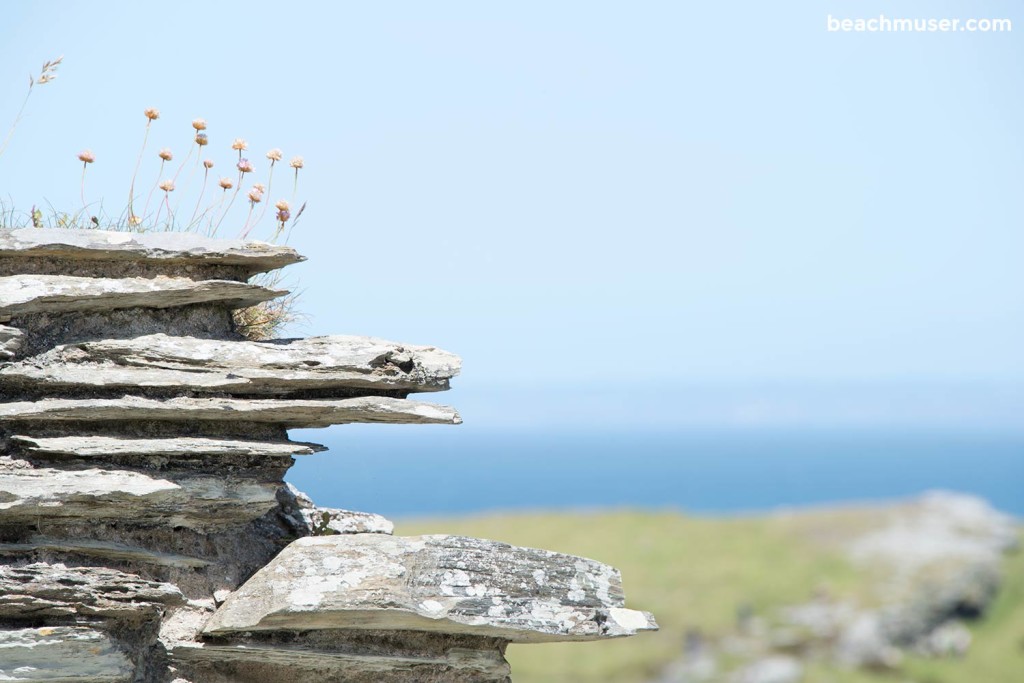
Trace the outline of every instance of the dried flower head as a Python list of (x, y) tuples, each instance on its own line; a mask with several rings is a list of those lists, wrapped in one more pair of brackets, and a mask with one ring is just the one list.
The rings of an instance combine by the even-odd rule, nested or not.
[(290, 208), (289, 202), (285, 200), (280, 200), (276, 202), (275, 207), (280, 211), (288, 211)]
[(292, 158), (290, 162), (290, 166), (295, 169), (300, 169), (304, 167), (304, 162), (303, 157), (297, 156)]
[(266, 153), (266, 157), (272, 161), (272, 162), (281, 161), (283, 156), (282, 150), (275, 148), (270, 150)]
[(248, 193), (249, 200), (253, 203), (259, 203), (262, 199), (263, 191), (255, 187), (253, 187)]
[(144, 112), (145, 115), (150, 121), (158, 119), (160, 117), (160, 113), (158, 109), (154, 108), (147, 108)]
[(204, 146), (208, 144), (208, 138), (207, 134), (203, 133), (197, 133), (195, 137), (195, 141), (198, 146)]
[(84, 150), (78, 154), (78, 159), (86, 164), (93, 163), (95, 160), (95, 156), (91, 150)]
[(128, 221), (129, 226), (135, 227), (141, 224), (142, 220), (139, 216), (133, 214), (129, 216)]
[(280, 209), (277, 214), (277, 220), (282, 223), (287, 222), (290, 218), (290, 211), (287, 209)]
[(158, 155), (162, 160), (167, 161), (172, 160), (173, 156), (172, 151), (168, 148), (164, 148), (159, 151)]
[(232, 145), (232, 149), (240, 151), (246, 150), (248, 146), (247, 142), (243, 139), (239, 138), (236, 138)]
[(54, 60), (44, 62), (38, 79), (34, 79), (31, 75), (29, 76), (30, 88), (34, 85), (39, 85), (47, 83), (53, 80), (57, 77), (55, 72), (62, 61), (63, 55)]
[(213, 160), (207, 159), (203, 161), (203, 165), (207, 170), (213, 167), (215, 165), (214, 164)]
[(207, 124), (205, 120), (206, 119), (198, 118), (192, 121), (193, 128), (197, 131), (201, 131), (207, 129)]
[(241, 158), (237, 164), (238, 170), (242, 173), (248, 173), (253, 171), (253, 167), (247, 158)]
[(254, 183), (253, 188), (257, 190), (261, 193), (264, 193), (266, 189), (264, 185), (261, 183)]
[(231, 189), (233, 187), (233, 183), (231, 179), (224, 177), (222, 177), (219, 182), (219, 186), (225, 190)]
[(165, 192), (169, 192), (174, 191), (175, 187), (173, 180), (164, 180), (159, 183), (159, 188)]

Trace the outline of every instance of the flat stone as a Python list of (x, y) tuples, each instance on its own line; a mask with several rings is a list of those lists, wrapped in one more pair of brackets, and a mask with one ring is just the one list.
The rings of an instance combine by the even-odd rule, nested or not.
[(80, 230), (23, 228), (12, 230), (0, 230), (0, 257), (41, 257), (66, 260), (127, 261), (151, 261), (242, 266), (251, 274), (273, 270), (306, 260), (292, 248), (255, 241), (216, 239), (192, 233), (170, 233), (162, 232), (140, 233), (94, 230)]
[(0, 555), (20, 555), (40, 551), (56, 552), (103, 558), (115, 561), (157, 565), (182, 569), (191, 569), (209, 566), (212, 562), (179, 554), (154, 551), (121, 543), (110, 541), (60, 539), (43, 536), (35, 536), (25, 543), (0, 543)]
[(498, 648), (484, 649), (454, 648), (439, 654), (417, 654), (397, 652), (390, 654), (313, 648), (290, 645), (182, 643), (169, 648), (171, 661), (176, 664), (214, 665), (217, 672), (242, 675), (244, 680), (257, 680), (252, 674), (264, 676), (274, 675), (274, 680), (288, 679), (297, 683), (319, 683), (325, 680), (337, 680), (379, 683), (422, 683), (426, 681), (444, 681), (448, 683), (502, 683), (508, 680), (510, 669)]
[(394, 523), (378, 514), (316, 506), (309, 496), (288, 483), (287, 488), (294, 498), (294, 511), (288, 509), (288, 513), (294, 514), (302, 519), (295, 524), (311, 535), (324, 535), (370, 533), (392, 534), (394, 530)]
[(13, 275), (0, 278), (0, 322), (5, 322), (17, 315), (40, 313), (92, 312), (131, 308), (155, 308), (160, 309), (215, 302), (234, 308), (243, 308), (287, 294), (287, 292), (228, 280), (196, 280), (178, 277), (132, 278), (96, 278), (59, 275)]
[(0, 630), (0, 681), (25, 681), (55, 683), (126, 683), (132, 680), (134, 667), (128, 658), (105, 633), (91, 628), (58, 626), (50, 627)]
[(18, 445), (23, 452), (35, 455), (55, 455), (88, 458), (99, 458), (137, 455), (141, 457), (160, 456), (170, 457), (199, 454), (218, 456), (275, 456), (306, 455), (326, 450), (324, 446), (312, 443), (288, 441), (280, 442), (266, 442), (190, 437), (154, 438), (150, 439), (95, 436), (36, 437), (23, 435), (10, 436), (11, 443)]
[(24, 333), (19, 329), (8, 326), (0, 325), (0, 361), (10, 360), (16, 356), (23, 346), (24, 338)]
[(162, 400), (127, 396), (119, 399), (47, 399), (31, 402), (0, 403), (0, 423), (14, 421), (101, 421), (146, 420), (189, 422), (196, 420), (269, 423), (298, 428), (326, 427), (334, 424), (363, 423), (460, 424), (462, 419), (453, 408), (435, 404), (383, 397), (366, 397), (324, 400), (296, 400), (201, 398), (182, 397)]
[(0, 565), (0, 619), (36, 619), (44, 617), (80, 616), (123, 619), (148, 618), (157, 614), (165, 607), (184, 604), (184, 599), (180, 591), (171, 584), (144, 580), (135, 575), (110, 569), (94, 567), (67, 567), (62, 564), (36, 563), (18, 567)]
[(454, 633), (500, 638), (515, 642), (588, 640), (629, 635), (658, 628), (650, 614), (626, 609), (618, 571), (595, 561), (536, 549), (520, 548), (497, 542), (452, 536), (393, 537), (374, 533), (345, 536), (306, 537), (292, 543), (224, 602), (205, 627), (205, 634), (256, 631), (339, 629), (403, 630)]
[(0, 521), (5, 522), (78, 518), (90, 520), (121, 520), (198, 528), (248, 521), (261, 516), (277, 505), (277, 484), (250, 480), (229, 480), (223, 477), (201, 476), (181, 476), (173, 480), (132, 471), (98, 469), (66, 470), (47, 467), (36, 468), (23, 461), (0, 458)]
[(18, 382), (55, 388), (82, 386), (107, 388), (158, 387), (197, 391), (279, 395), (297, 391), (316, 390), (402, 391), (407, 392), (443, 391), (449, 388), (449, 380), (460, 371), (461, 361), (456, 355), (431, 347), (402, 344), (368, 337), (336, 336), (263, 342), (214, 340), (156, 334), (129, 339), (105, 340), (64, 345), (30, 359), (0, 369), (0, 382)]

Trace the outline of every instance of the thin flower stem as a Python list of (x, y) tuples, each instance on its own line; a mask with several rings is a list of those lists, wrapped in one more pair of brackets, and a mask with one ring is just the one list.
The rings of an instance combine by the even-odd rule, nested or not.
[(136, 166), (134, 170), (130, 186), (128, 208), (129, 221), (133, 215), (134, 186), (141, 163), (144, 152), (147, 144), (150, 127), (152, 120), (147, 117), (147, 121), (143, 143), (138, 156)]
[(158, 205), (157, 213), (154, 219), (153, 225), (154, 229), (156, 228), (159, 223), (159, 219), (163, 206), (162, 200)]
[[(148, 215), (148, 207), (152, 197), (160, 181), (164, 167), (165, 162), (162, 158), (157, 178), (147, 198), (142, 217), (143, 221)], [(154, 228), (156, 224), (154, 221)]]
[(255, 202), (250, 201), (250, 209), (247, 216), (246, 221), (243, 227), (243, 230), (240, 236), (241, 239), (245, 239), (248, 235), (249, 231), (248, 225), (250, 220), (255, 206)]
[(224, 212), (221, 216), (217, 224), (217, 226), (214, 232), (218, 231), (220, 226), (227, 214), (230, 210), (241, 188), (241, 184), (244, 173), (240, 171), (239, 174), (239, 178), (235, 190), (229, 203)]
[[(188, 189), (191, 179), (194, 174), (194, 166), (185, 182), (178, 200), (175, 206), (175, 213), (179, 209), (183, 200), (184, 196)], [(180, 166), (173, 179), (174, 182), (176, 183), (178, 177), (191, 156), (194, 147), (190, 145), (188, 154)], [(200, 160), (201, 152), (197, 155), (197, 165)], [(197, 144), (193, 146), (199, 148), (200, 152), (202, 147)]]
[(85, 182), (85, 177), (86, 171), (88, 164), (83, 161), (83, 170), (81, 180), (80, 191), (80, 195), (82, 203), (83, 209), (83, 214), (87, 214), (88, 212), (87, 206), (85, 200), (84, 192)]
[(252, 227), (255, 228), (262, 220), (267, 210), (267, 205), (268, 207), (272, 185), (273, 172), (276, 161), (272, 159), (268, 176), (268, 180), (266, 194), (268, 200), (264, 205), (261, 213)]
[(205, 189), (208, 179), (209, 170), (208, 168), (204, 170), (204, 176), (203, 185), (192, 216), (188, 227), (191, 228), (195, 224), (199, 206), (205, 193)]
[(4, 153), (14, 133), (17, 126), (21, 120), (25, 109), (33, 90), (35, 83), (33, 79), (30, 83), (28, 90), (16, 117), (7, 134), (2, 145), (0, 145), (0, 157)]
[(167, 219), (167, 223), (165, 227), (165, 231), (170, 231), (173, 226), (174, 215), (171, 209), (169, 201), (169, 192), (165, 192), (165, 202), (167, 209), (168, 216)]

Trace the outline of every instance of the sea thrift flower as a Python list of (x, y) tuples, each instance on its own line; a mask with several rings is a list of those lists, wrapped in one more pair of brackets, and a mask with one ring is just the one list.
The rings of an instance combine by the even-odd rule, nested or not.
[(206, 121), (201, 118), (197, 118), (192, 121), (192, 125), (195, 130), (200, 131), (205, 130), (207, 127)]
[(219, 182), (219, 186), (225, 190), (231, 189), (233, 186), (232, 180), (226, 177), (222, 177)]
[(128, 217), (128, 225), (134, 227), (140, 225), (142, 221), (141, 218), (133, 214)]
[(195, 140), (196, 144), (200, 146), (204, 146), (208, 144), (208, 136), (204, 133), (196, 133)]
[(277, 214), (277, 220), (282, 223), (287, 222), (290, 218), (290, 211), (287, 209), (280, 209)]
[(84, 150), (78, 154), (78, 159), (85, 164), (93, 163), (95, 161), (95, 157), (91, 150)]
[(262, 194), (266, 191), (266, 187), (261, 183), (254, 183), (253, 188), (257, 190)]
[(164, 180), (159, 183), (159, 188), (166, 192), (174, 191), (175, 188), (173, 180)]
[(274, 148), (267, 152), (265, 156), (273, 162), (282, 160), (283, 153), (280, 149)]
[(274, 206), (280, 211), (288, 211), (290, 208), (289, 202), (285, 200), (279, 200)]
[(210, 169), (214, 166), (214, 162), (212, 160), (208, 159), (203, 161), (203, 164), (206, 169)]
[(238, 170), (242, 173), (248, 173), (253, 171), (253, 168), (251, 164), (248, 159), (242, 158), (237, 164)]
[(300, 169), (304, 167), (304, 161), (301, 156), (297, 156), (292, 158), (290, 162), (290, 166), (295, 169)]
[(249, 200), (253, 203), (259, 203), (262, 199), (263, 192), (255, 187), (249, 191), (248, 196)]
[(248, 146), (247, 142), (243, 139), (239, 138), (236, 138), (232, 145), (232, 149), (240, 151), (246, 150)]
[(167, 161), (172, 160), (173, 156), (171, 150), (168, 148), (164, 148), (159, 151), (158, 155), (162, 160)]
[(160, 117), (160, 113), (158, 109), (154, 108), (147, 108), (144, 112), (145, 115), (150, 121), (158, 119)]

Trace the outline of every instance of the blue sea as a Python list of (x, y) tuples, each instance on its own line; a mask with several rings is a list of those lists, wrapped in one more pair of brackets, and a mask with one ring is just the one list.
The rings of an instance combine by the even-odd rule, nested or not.
[(1024, 433), (785, 430), (679, 431), (664, 433), (618, 433), (455, 429), (429, 426), (408, 427), (351, 425), (324, 431), (306, 431), (292, 436), (328, 444), (331, 451), (298, 458), (287, 479), (325, 506), (376, 512), (391, 517), (462, 514), (504, 510), (572, 510), (602, 508), (676, 509), (693, 514), (729, 514), (765, 511), (786, 507), (901, 498), (937, 488), (979, 494), (1001, 510), (1024, 518)]

